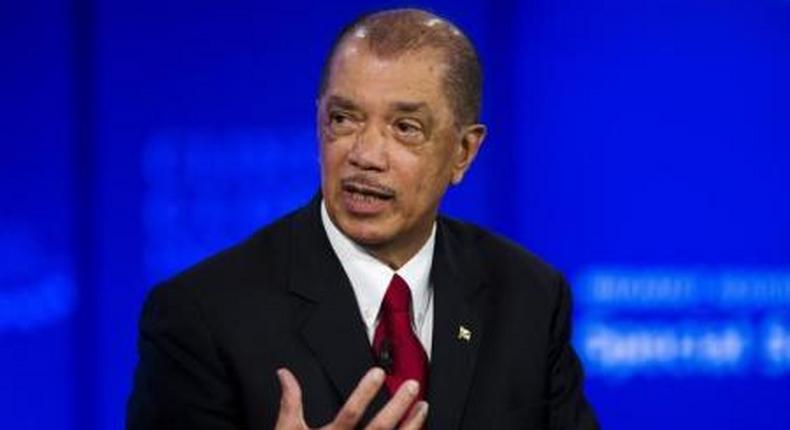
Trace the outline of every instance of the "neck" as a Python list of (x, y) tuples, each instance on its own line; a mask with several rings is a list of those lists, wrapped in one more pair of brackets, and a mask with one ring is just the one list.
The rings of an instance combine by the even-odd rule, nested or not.
[(362, 246), (365, 250), (378, 260), (385, 264), (394, 271), (396, 271), (412, 258), (417, 252), (419, 248), (412, 250), (402, 252), (383, 249), (378, 249), (374, 246)]
[(415, 256), (425, 245), (433, 232), (436, 217), (436, 213), (434, 210), (434, 216), (422, 225), (417, 226), (410, 231), (403, 232), (392, 240), (376, 243), (370, 243), (358, 242), (341, 230), (337, 223), (333, 220), (324, 203), (322, 201), (321, 206), (321, 214), (322, 222), (326, 228), (338, 233), (373, 257), (393, 270), (397, 271)]
[(382, 244), (360, 244), (364, 249), (374, 257), (395, 271), (399, 269), (416, 255), (428, 240), (433, 230), (433, 221), (425, 228), (421, 229), (421, 231), (390, 243)]

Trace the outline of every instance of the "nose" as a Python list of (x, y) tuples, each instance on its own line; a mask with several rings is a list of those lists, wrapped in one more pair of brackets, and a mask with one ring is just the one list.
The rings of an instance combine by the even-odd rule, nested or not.
[(388, 167), (388, 160), (386, 136), (383, 127), (378, 127), (372, 124), (367, 123), (356, 137), (349, 154), (349, 160), (350, 164), (363, 170), (380, 171), (385, 171)]

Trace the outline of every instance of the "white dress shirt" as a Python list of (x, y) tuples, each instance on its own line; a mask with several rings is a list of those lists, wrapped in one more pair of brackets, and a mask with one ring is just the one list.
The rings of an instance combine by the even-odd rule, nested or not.
[(378, 260), (342, 233), (334, 224), (328, 214), (324, 201), (321, 200), (321, 219), (330, 243), (351, 283), (361, 315), (366, 326), (369, 340), (372, 343), (378, 321), (379, 310), (385, 294), (393, 275), (397, 274), (405, 280), (409, 287), (412, 297), (412, 327), (430, 360), (433, 328), (433, 289), (430, 283), (430, 277), (436, 233), (435, 221), (429, 238), (419, 251), (397, 271), (393, 271), (390, 267)]

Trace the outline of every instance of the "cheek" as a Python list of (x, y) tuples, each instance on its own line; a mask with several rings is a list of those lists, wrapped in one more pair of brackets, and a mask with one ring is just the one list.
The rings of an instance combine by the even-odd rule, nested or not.
[(405, 176), (411, 183), (411, 189), (414, 190), (414, 201), (419, 202), (419, 206), (427, 206), (435, 200), (440, 197), (444, 190), (449, 167), (447, 163), (434, 162), (432, 157), (431, 161), (427, 160), (423, 160), (414, 164), (409, 171)]
[(330, 171), (337, 170), (344, 160), (345, 154), (339, 140), (325, 140), (321, 143), (320, 150), (320, 155), (321, 167), (326, 173), (330, 173)]

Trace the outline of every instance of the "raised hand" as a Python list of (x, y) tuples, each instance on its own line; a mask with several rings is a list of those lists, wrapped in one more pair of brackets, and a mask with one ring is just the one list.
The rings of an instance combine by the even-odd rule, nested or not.
[[(410, 380), (402, 385), (391, 399), (364, 429), (371, 430), (383, 430), (388, 429), (417, 430), (422, 428), (427, 417), (428, 405), (425, 401), (418, 402), (412, 407), (419, 390), (419, 385), (416, 381)], [(372, 400), (383, 385), (385, 378), (385, 372), (379, 368), (372, 368), (360, 381), (332, 422), (320, 428), (324, 430), (349, 430), (355, 428)], [(282, 389), (282, 394), (279, 413), (275, 430), (309, 430), (304, 418), (301, 389), (294, 375), (283, 367), (277, 373)]]

